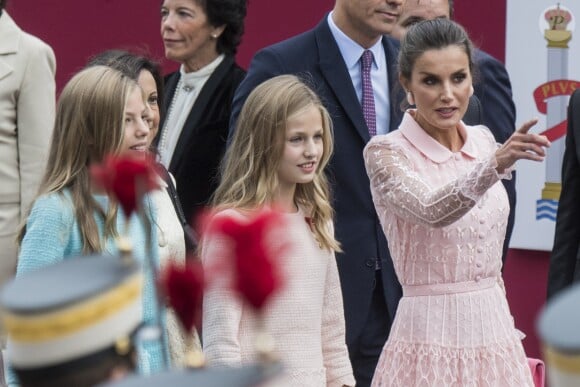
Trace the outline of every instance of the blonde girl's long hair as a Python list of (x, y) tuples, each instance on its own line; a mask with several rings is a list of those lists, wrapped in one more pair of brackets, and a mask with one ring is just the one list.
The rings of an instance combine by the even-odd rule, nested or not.
[(232, 142), (227, 151), (221, 166), (221, 182), (213, 197), (212, 204), (216, 209), (233, 208), (248, 210), (272, 203), (278, 186), (278, 167), (284, 150), (287, 124), (289, 117), (302, 112), (313, 105), (320, 111), (323, 125), (323, 155), (312, 183), (298, 184), (295, 194), (295, 202), (309, 212), (312, 231), (322, 247), (329, 250), (340, 251), (339, 243), (335, 239), (330, 225), (333, 219), (333, 212), (330, 202), (329, 185), (324, 170), (332, 154), (333, 144), (332, 123), (329, 115), (316, 93), (303, 81), (293, 75), (282, 75), (270, 79), (255, 88), (248, 97), (240, 113)]
[[(103, 218), (105, 226), (105, 238), (117, 235), (116, 225), (117, 209), (116, 205), (110, 205), (106, 213), (92, 196), (89, 168), (90, 164), (102, 161), (105, 155), (119, 153), (124, 134), (124, 109), (130, 93), (137, 87), (137, 83), (116, 70), (105, 66), (94, 66), (79, 72), (68, 82), (62, 91), (57, 105), (55, 123), (46, 170), (41, 183), (37, 197), (52, 193), (62, 193), (65, 188), (69, 190), (76, 220), (80, 230), (83, 246), (83, 254), (102, 252), (103, 246), (95, 218), (95, 213)], [(18, 238), (21, 243), (27, 228), (24, 223), (20, 229)]]

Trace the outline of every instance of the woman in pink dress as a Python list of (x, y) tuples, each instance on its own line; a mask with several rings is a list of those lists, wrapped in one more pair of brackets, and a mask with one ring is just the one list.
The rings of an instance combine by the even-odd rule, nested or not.
[(507, 302), (501, 274), (501, 252), (509, 210), (508, 197), (499, 179), (509, 178), (515, 162), (520, 159), (542, 161), (550, 142), (543, 136), (527, 132), (537, 121), (528, 121), (501, 146), (496, 143), (489, 129), (483, 126), (467, 126), (461, 121), (472, 92), (472, 46), (466, 33), (458, 24), (448, 20), (437, 19), (422, 22), (411, 28), (401, 43), (399, 58), (400, 81), (407, 93), (408, 103), (416, 107), (407, 110), (398, 130), (372, 139), (366, 147), (364, 155), (374, 202), (388, 240), (398, 277), (403, 287), (403, 297), (399, 304), (388, 341), (385, 345), (373, 378), (372, 386), (484, 386), (488, 387), (533, 386), (521, 340), (522, 335), (515, 327)]

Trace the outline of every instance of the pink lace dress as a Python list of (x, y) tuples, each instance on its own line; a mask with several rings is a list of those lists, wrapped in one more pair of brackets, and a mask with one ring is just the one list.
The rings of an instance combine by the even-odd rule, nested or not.
[(483, 126), (459, 128), (466, 145), (460, 151), (453, 153), (434, 140), (419, 127), (410, 114), (406, 113), (399, 130), (383, 136), (375, 136), (367, 146), (364, 155), (374, 202), (386, 235), (398, 277), (403, 287), (403, 297), (399, 304), (388, 341), (385, 345), (373, 378), (372, 386), (452, 386), (519, 387), (534, 386), (521, 342), (522, 334), (515, 327), (507, 302), (501, 276), (501, 254), (509, 209), (507, 196), (496, 172), (493, 154), (497, 146), (490, 132)]

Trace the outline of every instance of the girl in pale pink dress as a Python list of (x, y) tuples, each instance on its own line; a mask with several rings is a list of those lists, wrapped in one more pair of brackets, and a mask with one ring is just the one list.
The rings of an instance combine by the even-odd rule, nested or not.
[(366, 147), (364, 154), (374, 202), (388, 240), (398, 277), (403, 287), (403, 297), (399, 304), (388, 341), (385, 345), (373, 378), (372, 386), (447, 386), (524, 387), (533, 385), (521, 340), (521, 333), (516, 329), (508, 307), (501, 275), (501, 253), (509, 209), (507, 195), (499, 179), (509, 177), (515, 161), (522, 159), (542, 161), (549, 141), (543, 136), (527, 132), (537, 121), (526, 122), (503, 146), (498, 146), (489, 130), (482, 126), (467, 127), (461, 121), (472, 92), (472, 46), (464, 30), (453, 21), (439, 19), (419, 23), (410, 29), (402, 42), (399, 58), (400, 80), (407, 93), (408, 103), (417, 107), (407, 111), (398, 130), (372, 139)]
[[(259, 318), (251, 307), (237, 297), (228, 281), (217, 280), (212, 282), (204, 295), (203, 306), (203, 349), (209, 363), (215, 366), (242, 366), (256, 361), (255, 337), (261, 324), (275, 338), (274, 354), (283, 362), (285, 376), (273, 385), (280, 386), (323, 387), (354, 386), (355, 382), (345, 340), (345, 325), (340, 283), (334, 252), (339, 249), (332, 227), (332, 210), (328, 196), (328, 185), (324, 172), (332, 151), (332, 131), (330, 117), (315, 93), (294, 75), (281, 75), (265, 81), (250, 94), (244, 105), (222, 169), (222, 180), (215, 194), (214, 203), (217, 212), (210, 222), (217, 222), (224, 217), (232, 218), (241, 223), (249, 222), (259, 209), (265, 206), (275, 208), (284, 222), (284, 229), (269, 229), (265, 236), (270, 248), (285, 247), (277, 258), (285, 276), (283, 289), (273, 295), (261, 311)], [(202, 262), (208, 269), (221, 262), (223, 267), (232, 266), (233, 248), (231, 240), (224, 236), (207, 233), (202, 240)]]

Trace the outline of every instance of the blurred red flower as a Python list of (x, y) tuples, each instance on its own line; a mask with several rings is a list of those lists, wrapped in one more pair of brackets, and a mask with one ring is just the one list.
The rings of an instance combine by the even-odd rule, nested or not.
[(132, 157), (116, 156), (107, 156), (101, 164), (95, 164), (91, 166), (91, 175), (94, 183), (111, 195), (113, 195), (119, 203), (128, 218), (133, 213), (141, 202), (144, 195), (148, 192), (159, 188), (158, 178), (155, 169), (155, 165), (152, 159), (148, 157), (137, 159)]
[(234, 243), (234, 266), (235, 266), (233, 287), (242, 298), (256, 310), (261, 310), (271, 296), (283, 286), (283, 279), (280, 272), (281, 255), (287, 246), (281, 241), (276, 241), (276, 248), (268, 241), (267, 234), (277, 227), (283, 228), (283, 221), (279, 213), (263, 209), (248, 221), (235, 219), (227, 216), (217, 216), (212, 219), (205, 232), (210, 233), (222, 233), (231, 239)]
[(203, 292), (205, 285), (203, 270), (200, 262), (191, 260), (184, 264), (178, 264), (174, 262), (170, 262), (166, 267), (160, 277), (160, 286), (163, 293), (166, 297), (169, 305), (175, 312), (184, 329), (189, 333), (193, 332), (194, 327), (200, 327), (202, 306)]

